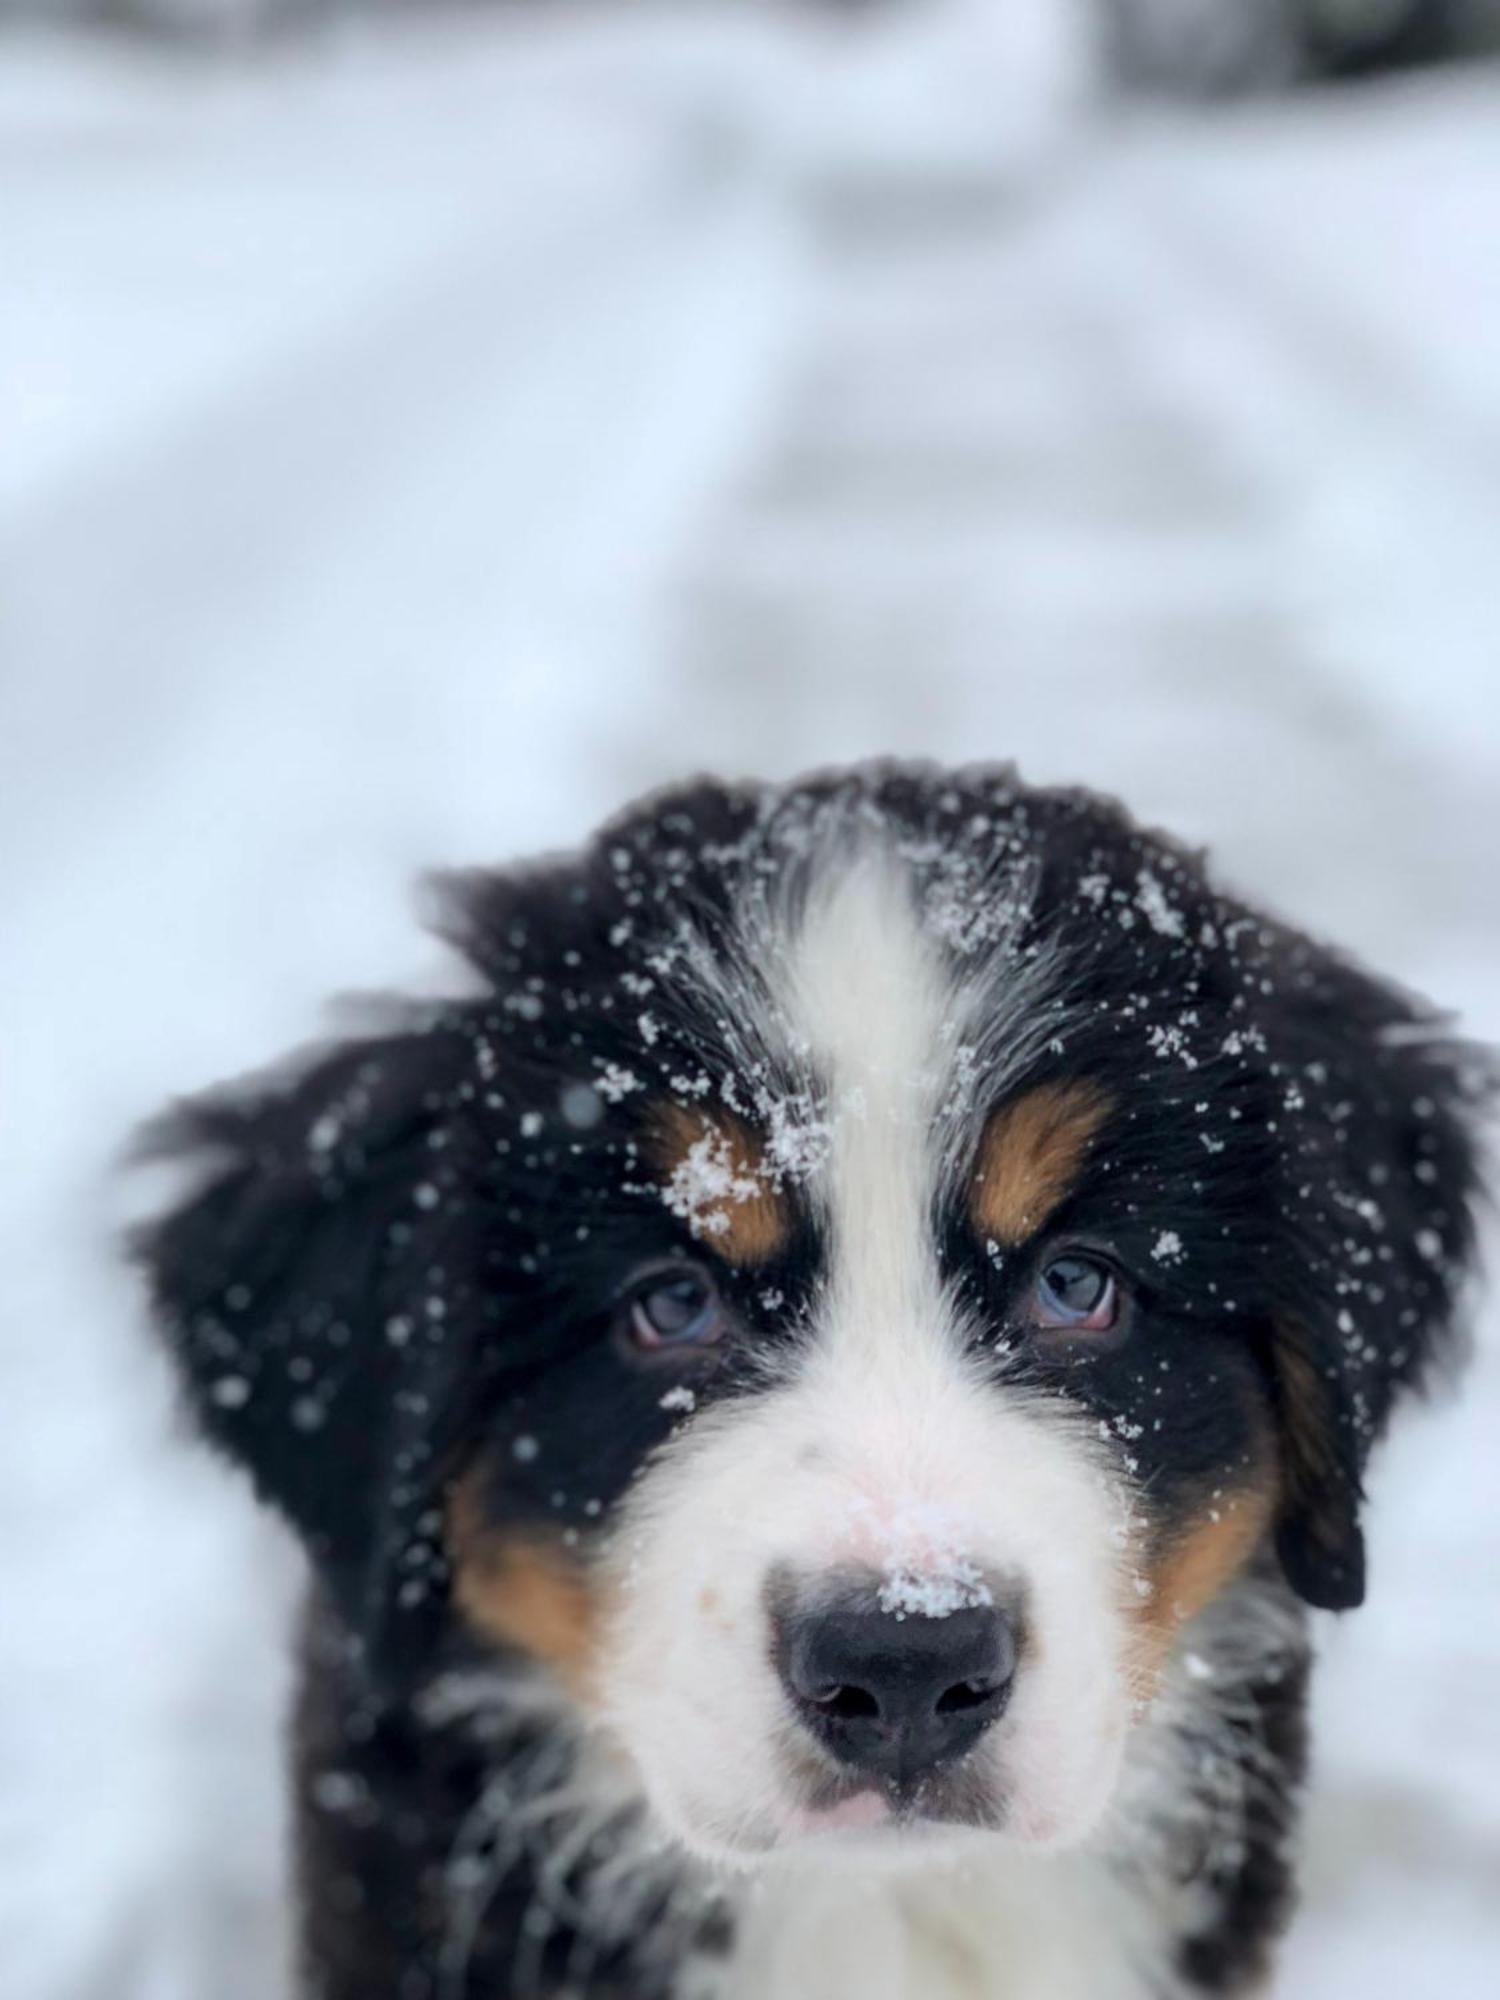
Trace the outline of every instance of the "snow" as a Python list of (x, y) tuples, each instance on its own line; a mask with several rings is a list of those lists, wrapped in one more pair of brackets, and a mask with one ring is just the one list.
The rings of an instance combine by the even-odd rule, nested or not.
[(910, 1616), (942, 1620), (961, 1610), (991, 1605), (992, 1593), (976, 1566), (960, 1557), (951, 1556), (943, 1564), (918, 1568), (895, 1566), (884, 1575), (877, 1593), (880, 1608), (900, 1621)]
[(993, 1605), (994, 1595), (980, 1568), (966, 1552), (970, 1539), (970, 1524), (952, 1509), (934, 1502), (909, 1502), (893, 1508), (859, 1498), (850, 1502), (844, 1527), (852, 1545), (868, 1551), (881, 1577), (876, 1596), (881, 1608), (901, 1621), (910, 1616), (942, 1620), (961, 1610)]
[(1184, 918), (1171, 906), (1162, 883), (1148, 870), (1142, 870), (1138, 879), (1137, 901), (1151, 928), (1159, 934), (1171, 938), (1180, 938), (1184, 933)]
[[(169, 1389), (111, 1253), (122, 1136), (170, 1094), (248, 1067), (317, 1030), (325, 994), (457, 977), (410, 921), (413, 871), (559, 846), (642, 787), (701, 767), (782, 773), (867, 752), (1019, 758), (1028, 776), (1117, 788), (1144, 818), (1214, 847), (1229, 878), (1500, 1033), (1495, 887), (1500, 601), (1500, 73), (1479, 68), (1225, 113), (1095, 117), (1072, 6), (969, 4), (848, 23), (755, 9), (574, 8), (336, 36), (215, 69), (101, 42), (11, 38), (0, 63), (5, 305), (0, 317), (0, 523), (5, 569), (0, 755), (6, 1171), (0, 1198), (6, 1618), (0, 1631), (0, 1992), (20, 2000), (274, 2000), (282, 1810), (275, 1769), (297, 1558), (217, 1468), (179, 1440)], [(1307, 1902), (1277, 1990), (1298, 2000), (1488, 1990), (1500, 1944), (1500, 1724), (1492, 1695), (1500, 1665), (1500, 1319), (1490, 1306), (1462, 1397), (1409, 1417), (1373, 1473), (1371, 1604), (1324, 1640)], [(1171, 925), (1167, 887), (1140, 884), (1143, 921)], [(792, 1121), (789, 1160), (819, 1140)]]
[(764, 1191), (759, 1171), (745, 1171), (730, 1137), (711, 1127), (690, 1145), (661, 1186), (662, 1198), (669, 1211), (687, 1223), (694, 1233), (710, 1238), (726, 1235), (732, 1225), (728, 1206), (755, 1201)]

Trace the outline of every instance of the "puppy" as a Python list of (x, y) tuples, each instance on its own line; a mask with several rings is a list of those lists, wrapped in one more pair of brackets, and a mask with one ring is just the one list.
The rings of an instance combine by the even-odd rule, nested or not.
[(1362, 1600), (1361, 1475), (1394, 1404), (1444, 1354), (1472, 1238), (1476, 1117), (1493, 1073), (1421, 1004), (1210, 886), (1198, 859), (1086, 793), (1027, 789), (1011, 772), (877, 766), (782, 787), (693, 785), (631, 809), (573, 858), (448, 882), (441, 925), (478, 975), (478, 995), (411, 1010), (274, 1078), (173, 1112), (149, 1144), (196, 1165), (196, 1192), (138, 1241), (156, 1312), (200, 1427), (301, 1534), (312, 1568), (294, 1752), (305, 2000), (1156, 2000), (1253, 1991), (1289, 1913), (1308, 1668), (1304, 1606), (1346, 1611)]

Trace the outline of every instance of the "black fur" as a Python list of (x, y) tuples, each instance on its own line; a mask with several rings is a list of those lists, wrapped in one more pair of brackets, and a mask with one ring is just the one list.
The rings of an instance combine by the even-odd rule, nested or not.
[[(514, 1992), (528, 1863), (493, 1895), (465, 1977), (440, 1972), (452, 1850), (503, 1755), (469, 1730), (423, 1721), (423, 1690), (475, 1646), (451, 1607), (443, 1503), (456, 1472), (479, 1459), (489, 1519), (558, 1529), (586, 1554), (644, 1461), (672, 1433), (660, 1376), (629, 1357), (612, 1333), (621, 1285), (645, 1263), (704, 1254), (664, 1205), (644, 1157), (643, 1105), (688, 1100), (748, 1110), (804, 1085), (768, 1055), (748, 1062), (742, 1023), (721, 997), (759, 977), (735, 930), (747, 896), (799, 893), (807, 853), (877, 822), (902, 840), (920, 895), (955, 952), (1003, 906), (1015, 961), (1061, 965), (1025, 1081), (1097, 1079), (1115, 1106), (1090, 1168), (1055, 1227), (1106, 1246), (1137, 1294), (1130, 1339), (1109, 1353), (1012, 1352), (1007, 1369), (1132, 1437), (1133, 1469), (1164, 1541), (1274, 1433), (1285, 1463), (1275, 1547), (1286, 1581), (1307, 1604), (1343, 1610), (1364, 1595), (1360, 1481), (1394, 1401), (1443, 1354), (1472, 1237), (1475, 1109), (1491, 1085), (1487, 1067), (1418, 1002), (1209, 887), (1198, 859), (1084, 793), (1028, 791), (1011, 774), (876, 768), (774, 791), (702, 784), (646, 802), (569, 860), (448, 883), (441, 923), (485, 981), (482, 996), (414, 1011), (279, 1078), (189, 1105), (155, 1130), (153, 1148), (203, 1161), (200, 1190), (139, 1240), (155, 1304), (199, 1424), (303, 1535), (321, 1582), (299, 1734), (307, 1986), (321, 2000), (449, 2000)], [(1218, 1919), (1182, 1941), (1179, 1972), (1190, 1990), (1231, 1993), (1259, 1962), (1288, 1905), (1287, 1825), (1302, 1766), (1302, 1671), (1280, 1665), (1243, 1723), (1245, 1762), (1258, 1770), (1233, 1864), (1212, 1875)], [(820, 1264), (817, 1214), (801, 1210), (773, 1267), (719, 1275), (740, 1335), (692, 1380), (700, 1402), (756, 1392), (756, 1351), (795, 1337)], [(990, 1331), (1014, 1327), (1031, 1263), (986, 1253), (956, 1199), (936, 1220), (947, 1271)], [(530, 1957), (536, 1992), (651, 1998), (669, 1971), (611, 1948), (588, 1955), (564, 1925)], [(694, 950), (722, 968), (718, 990), (694, 976)], [(1169, 1223), (1182, 1254), (1156, 1253)]]

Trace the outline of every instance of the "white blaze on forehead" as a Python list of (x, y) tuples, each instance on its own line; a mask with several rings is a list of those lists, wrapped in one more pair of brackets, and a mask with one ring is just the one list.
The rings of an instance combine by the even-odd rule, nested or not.
[(912, 1362), (940, 1336), (944, 1316), (930, 1221), (936, 1178), (935, 1114), (945, 1070), (948, 986), (941, 954), (922, 932), (908, 876), (895, 857), (869, 849), (815, 880), (788, 958), (783, 1006), (791, 1034), (803, 1045), (826, 1094), (827, 1141), (816, 1189), (828, 1217), (830, 1262), (822, 1335), (829, 1358), (855, 1347), (866, 1369)]

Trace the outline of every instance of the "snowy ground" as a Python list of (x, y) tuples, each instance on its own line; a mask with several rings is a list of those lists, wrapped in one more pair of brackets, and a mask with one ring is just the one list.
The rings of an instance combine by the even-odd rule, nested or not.
[[(878, 750), (1018, 758), (1032, 776), (1092, 780), (1216, 850), (1231, 877), (1500, 1032), (1496, 804), (1500, 772), (1500, 74), (1478, 71), (1201, 120), (1093, 118), (1063, 0), (845, 29), (758, 12), (573, 11), (324, 45), (213, 76), (101, 46), (0, 48), (0, 537), (0, 860), (4, 869), (5, 1162), (0, 1227), (6, 1617), (0, 1629), (0, 1994), (26, 2000), (267, 2000), (276, 1903), (280, 1627), (295, 1565), (214, 1468), (172, 1442), (168, 1394), (107, 1251), (118, 1137), (166, 1094), (254, 1063), (311, 1030), (326, 992), (441, 976), (407, 916), (412, 870), (565, 842), (638, 787), (699, 765), (772, 771)], [(1289, 2000), (1488, 1994), (1500, 1956), (1500, 1455), (1500, 1317), (1492, 1310), (1463, 1402), (1412, 1422), (1378, 1469), (1372, 1606), (1327, 1639), (1309, 1903), (1278, 1989)]]

